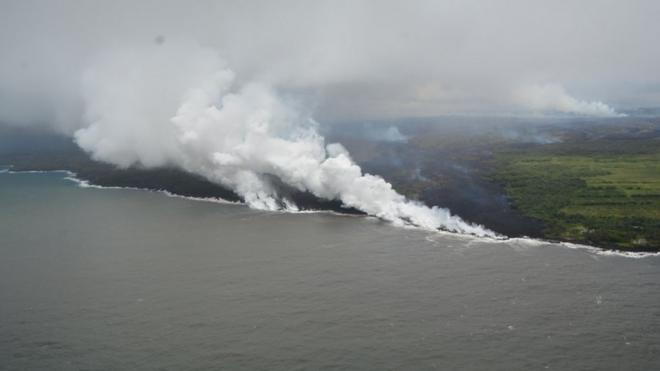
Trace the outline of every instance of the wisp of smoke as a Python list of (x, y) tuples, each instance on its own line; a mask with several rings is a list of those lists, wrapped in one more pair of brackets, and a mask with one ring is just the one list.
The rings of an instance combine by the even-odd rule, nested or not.
[(84, 77), (85, 125), (74, 134), (76, 142), (96, 159), (125, 167), (138, 164), (147, 167), (173, 165), (234, 189), (250, 207), (268, 210), (297, 210), (292, 202), (279, 196), (271, 181), (273, 177), (298, 190), (310, 192), (319, 198), (340, 200), (345, 205), (396, 224), (494, 237), (494, 233), (480, 226), (467, 223), (444, 208), (431, 207), (406, 199), (381, 177), (363, 173), (342, 145), (335, 143), (326, 145), (323, 137), (318, 134), (314, 120), (300, 113), (268, 85), (256, 82), (238, 83), (234, 74), (213, 51), (197, 47), (170, 44), (143, 49), (116, 51), (102, 56)]
[(520, 88), (515, 92), (515, 99), (526, 108), (537, 111), (546, 112), (555, 112), (588, 116), (611, 117), (616, 117), (623, 116), (604, 103), (597, 101), (590, 102), (578, 100), (567, 93), (565, 89), (560, 85), (556, 84), (544, 84), (542, 85), (531, 85)]

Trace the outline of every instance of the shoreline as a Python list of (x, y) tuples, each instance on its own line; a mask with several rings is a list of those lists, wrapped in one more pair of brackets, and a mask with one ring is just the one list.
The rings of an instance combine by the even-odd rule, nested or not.
[[(534, 245), (538, 246), (543, 245), (558, 246), (575, 250), (581, 250), (603, 256), (616, 256), (630, 258), (643, 258), (660, 256), (660, 251), (636, 250), (625, 250), (595, 246), (577, 242), (554, 240), (528, 236), (495, 238), (484, 237), (441, 230), (434, 231), (412, 226), (403, 226), (402, 228), (423, 232), (471, 239), (476, 242), (497, 244), (504, 243), (522, 244), (529, 246)], [(74, 171), (61, 169), (45, 170), (12, 170), (12, 165), (0, 170), (0, 174), (36, 174), (61, 173), (65, 175), (62, 179), (72, 182), (79, 188), (84, 188), (140, 191), (157, 193), (172, 198), (177, 198), (190, 201), (216, 203), (226, 205), (232, 205), (248, 207), (243, 201), (232, 201), (214, 197), (198, 197), (182, 195), (163, 189), (158, 189), (124, 186), (109, 186), (95, 184), (86, 179), (79, 178)], [(358, 215), (351, 213), (343, 213), (332, 210), (315, 210), (311, 209), (301, 210), (284, 209), (280, 210), (261, 210), (269, 212), (293, 214), (326, 214), (340, 216), (363, 216), (377, 218), (366, 214)], [(434, 242), (431, 238), (426, 240)]]

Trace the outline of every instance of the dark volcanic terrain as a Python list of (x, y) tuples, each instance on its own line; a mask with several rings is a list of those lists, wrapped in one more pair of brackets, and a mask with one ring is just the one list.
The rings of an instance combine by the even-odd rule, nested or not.
[[(543, 191), (543, 181), (529, 183), (522, 194), (519, 188), (511, 188), (519, 181), (505, 176), (511, 172), (502, 172), (513, 153), (524, 158), (550, 152), (557, 156), (573, 156), (622, 155), (634, 150), (646, 155), (657, 152), (660, 135), (660, 119), (647, 117), (588, 120), (574, 119), (442, 117), (438, 118), (400, 120), (384, 122), (357, 122), (335, 123), (321, 128), (328, 142), (338, 142), (344, 145), (365, 172), (382, 176), (407, 197), (432, 205), (449, 208), (452, 212), (471, 222), (478, 223), (507, 236), (528, 236), (590, 243), (605, 247), (639, 250), (655, 250), (657, 246), (633, 245), (612, 241), (613, 237), (594, 239), (596, 235), (602, 235), (595, 224), (591, 228), (588, 219), (577, 226), (566, 224), (567, 212), (580, 213), (570, 199), (555, 204), (557, 209), (546, 207), (547, 213), (534, 212), (524, 201), (530, 199), (538, 205), (552, 198), (551, 191)], [(132, 187), (168, 191), (181, 196), (222, 198), (231, 201), (241, 201), (234, 192), (195, 175), (171, 168), (149, 169), (138, 168), (120, 169), (92, 160), (67, 138), (5, 128), (0, 130), (0, 163), (10, 165), (16, 170), (69, 170), (75, 172), (79, 178), (101, 186)], [(320, 199), (308, 193), (296, 191), (273, 179), (282, 194), (302, 209), (329, 210), (345, 213), (361, 213), (356, 210), (343, 207), (339, 202)], [(626, 223), (608, 220), (608, 229), (624, 228)], [(560, 182), (570, 179), (586, 186), (586, 182), (561, 175)], [(652, 227), (655, 219), (649, 219), (642, 224)], [(651, 213), (656, 211), (653, 206), (647, 206)], [(646, 235), (635, 240), (646, 241)], [(587, 230), (581, 235), (575, 231)]]

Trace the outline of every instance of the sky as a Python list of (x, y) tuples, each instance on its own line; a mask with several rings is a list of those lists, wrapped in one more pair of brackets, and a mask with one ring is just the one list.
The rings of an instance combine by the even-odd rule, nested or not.
[[(660, 29), (660, 2), (637, 0), (560, 1), (538, 0), (512, 1), (186, 1), (118, 1), (0, 0), (0, 122), (52, 125), (63, 131), (77, 131), (89, 109), (85, 82), (91, 72), (111, 59), (140, 50), (160, 48), (164, 51), (149, 56), (161, 75), (153, 78), (159, 90), (170, 89), (178, 74), (176, 62), (168, 70), (167, 63), (196, 48), (215, 53), (234, 74), (239, 84), (255, 81), (271, 86), (320, 121), (462, 114), (533, 114), (553, 112), (592, 116), (616, 116), (619, 109), (660, 105), (660, 48), (656, 47)], [(127, 71), (114, 69), (114, 80), (130, 75)]]

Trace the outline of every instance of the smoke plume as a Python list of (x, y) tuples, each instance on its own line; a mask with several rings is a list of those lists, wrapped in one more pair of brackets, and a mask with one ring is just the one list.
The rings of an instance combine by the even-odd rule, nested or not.
[(534, 111), (545, 112), (554, 112), (579, 115), (605, 117), (617, 117), (622, 115), (618, 113), (612, 108), (602, 102), (596, 101), (582, 101), (575, 98), (568, 94), (562, 85), (556, 84), (545, 84), (543, 85), (532, 85), (521, 88), (515, 92), (515, 96), (518, 102), (525, 107)]
[[(410, 4), (397, 1), (266, 1), (166, 0), (152, 1), (3, 0), (0, 7), (0, 123), (39, 126), (73, 135), (77, 143), (95, 158), (121, 166), (177, 166), (235, 189), (251, 206), (268, 209), (295, 207), (279, 196), (270, 179), (277, 178), (292, 187), (330, 198), (393, 222), (481, 234), (489, 232), (467, 224), (442, 209), (430, 208), (406, 200), (380, 177), (364, 174), (340, 145), (324, 143), (311, 116), (323, 121), (416, 117), (450, 114), (518, 113), (533, 110), (604, 116), (617, 115), (613, 109), (602, 103), (574, 99), (559, 86), (534, 86), (513, 99), (511, 92), (525, 81), (561, 81), (583, 97), (595, 97), (621, 108), (657, 103), (660, 53), (655, 47), (660, 3), (652, 0), (588, 0), (566, 4), (548, 0), (499, 2), (472, 0), (457, 2), (417, 0)], [(406, 141), (394, 129), (378, 140)]]
[(270, 179), (275, 177), (297, 190), (310, 192), (320, 198), (339, 200), (345, 205), (399, 225), (409, 225), (430, 229), (440, 229), (483, 236), (494, 236), (491, 232), (479, 226), (468, 224), (445, 209), (427, 206), (407, 199), (396, 191), (381, 177), (364, 173), (340, 144), (325, 144), (324, 138), (318, 134), (314, 120), (297, 110), (294, 103), (280, 97), (274, 89), (263, 83), (251, 82), (238, 83), (235, 75), (212, 50), (178, 44), (116, 51), (101, 57), (99, 62), (87, 71), (84, 78), (86, 124), (74, 134), (76, 142), (96, 159), (124, 167), (135, 165), (150, 167), (172, 165), (203, 176), (210, 180), (232, 188), (252, 207), (266, 210), (297, 209), (292, 202), (279, 196)]

